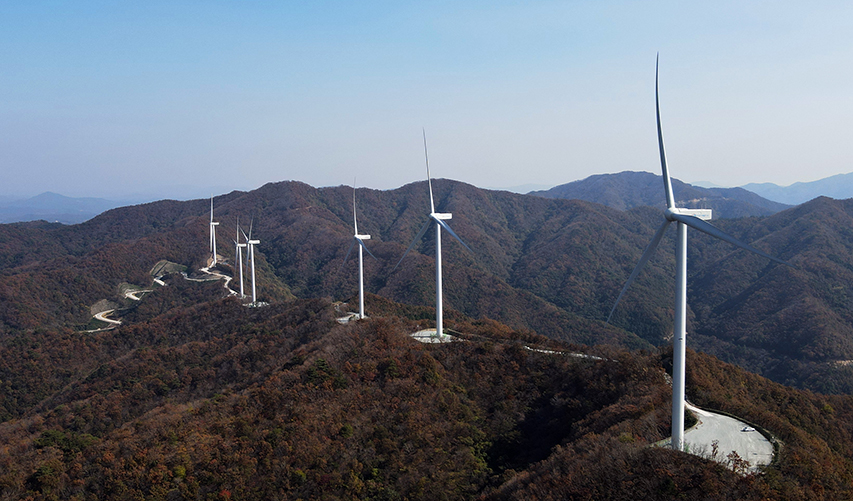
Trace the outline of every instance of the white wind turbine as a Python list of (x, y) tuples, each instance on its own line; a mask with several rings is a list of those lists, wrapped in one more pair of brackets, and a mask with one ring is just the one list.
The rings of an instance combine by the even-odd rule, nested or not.
[(620, 293), (608, 317), (609, 322), (621, 298), (654, 252), (670, 223), (676, 222), (677, 228), (675, 311), (673, 333), (673, 350), (672, 449), (683, 450), (683, 439), (685, 396), (686, 323), (687, 231), (688, 226), (714, 237), (725, 241), (776, 262), (790, 266), (789, 264), (752, 247), (728, 235), (705, 221), (711, 218), (711, 210), (676, 208), (670, 176), (668, 171), (660, 119), (658, 81), (658, 60), (656, 60), (656, 80), (655, 85), (657, 128), (660, 156), (667, 208), (664, 213), (665, 219), (644, 252)]
[(364, 307), (363, 263), (363, 251), (367, 251), (370, 256), (376, 259), (374, 255), (367, 248), (363, 240), (371, 239), (370, 235), (366, 234), (362, 235), (358, 231), (356, 211), (355, 190), (355, 182), (353, 188), (353, 206), (354, 232), (353, 241), (345, 257), (341, 267), (346, 263), (354, 245), (358, 244), (359, 260), (359, 313), (358, 318), (361, 319), (365, 318)]
[(237, 227), (237, 231), (236, 240), (234, 240), (236, 261), (236, 266), (239, 270), (240, 284), (240, 295), (241, 299), (245, 297), (244, 290), (243, 265), (242, 252), (242, 248), (246, 248), (247, 244), (239, 242), (240, 236), (239, 217), (238, 216), (236, 225)]
[(216, 239), (215, 228), (219, 223), (214, 221), (213, 196), (211, 196), (210, 205), (210, 249), (212, 253), (213, 258), (211, 267), (216, 266), (217, 262), (216, 243)]
[(441, 228), (446, 230), (469, 251), (473, 252), (450, 227), (445, 221), (452, 218), (452, 213), (437, 213), (435, 209), (429, 169), (428, 155), (425, 131), (423, 133), (427, 174), (430, 198), (430, 211), (429, 218), (415, 237), (406, 251), (397, 264), (392, 272), (395, 270), (420, 238), (422, 238), (431, 222), (436, 222), (436, 336), (440, 339), (443, 335), (443, 314), (442, 281), (441, 240)]
[(244, 237), (247, 241), (248, 249), (248, 255), (247, 260), (251, 262), (252, 299), (252, 304), (257, 305), (256, 291), (255, 268), (254, 246), (259, 244), (261, 240), (253, 239), (251, 237), (253, 226), (253, 219), (250, 223), (250, 231), (248, 236), (243, 232)]

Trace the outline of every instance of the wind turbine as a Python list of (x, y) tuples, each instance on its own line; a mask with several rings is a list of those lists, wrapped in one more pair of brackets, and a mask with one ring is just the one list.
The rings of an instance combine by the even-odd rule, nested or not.
[(676, 207), (670, 177), (667, 166), (660, 116), (658, 74), (659, 54), (656, 61), (655, 91), (656, 105), (657, 133), (667, 209), (664, 213), (664, 220), (644, 252), (620, 293), (607, 319), (608, 324), (619, 301), (656, 249), (670, 223), (676, 222), (677, 226), (675, 311), (673, 332), (672, 435), (671, 445), (674, 450), (683, 450), (684, 409), (685, 405), (685, 386), (686, 330), (687, 226), (781, 264), (791, 265), (750, 246), (738, 240), (706, 222), (711, 216), (711, 209), (689, 209)]
[(253, 219), (250, 225), (250, 231), (248, 236), (243, 232), (245, 239), (246, 237), (248, 248), (248, 259), (251, 263), (252, 296), (252, 304), (257, 305), (256, 292), (255, 269), (254, 246), (259, 244), (261, 240), (253, 239), (251, 238), (253, 223)]
[(245, 297), (244, 290), (243, 266), (242, 253), (242, 248), (246, 248), (247, 244), (239, 242), (240, 236), (239, 217), (237, 217), (237, 231), (236, 240), (234, 240), (235, 248), (236, 264), (239, 269), (240, 283), (240, 295), (241, 299)]
[(213, 196), (211, 196), (210, 205), (210, 249), (212, 253), (213, 258), (211, 267), (216, 266), (217, 262), (216, 243), (216, 239), (215, 228), (219, 223), (214, 221)]
[(446, 230), (469, 251), (473, 252), (450, 227), (445, 221), (452, 219), (452, 213), (437, 213), (435, 210), (433, 194), (429, 169), (428, 154), (426, 138), (424, 129), (423, 134), (427, 175), (430, 198), (430, 213), (427, 221), (415, 237), (406, 251), (397, 264), (392, 272), (395, 270), (420, 238), (422, 238), (431, 222), (436, 222), (436, 236), (436, 335), (440, 340), (443, 335), (443, 314), (442, 281), (441, 240), (441, 228)]
[(357, 225), (355, 193), (355, 181), (353, 187), (353, 206), (354, 232), (353, 241), (349, 249), (341, 266), (347, 261), (354, 245), (358, 244), (359, 260), (359, 319), (365, 318), (364, 307), (363, 263), (363, 251), (367, 251), (370, 256), (376, 259), (366, 246), (363, 240), (368, 240), (372, 236), (365, 234), (359, 234)]

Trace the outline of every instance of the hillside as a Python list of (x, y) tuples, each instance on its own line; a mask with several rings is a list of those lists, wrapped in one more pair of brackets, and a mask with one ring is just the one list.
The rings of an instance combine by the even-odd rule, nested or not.
[[(530, 192), (531, 195), (553, 198), (586, 200), (622, 210), (645, 206), (664, 208), (662, 181), (660, 175), (644, 172), (625, 171), (615, 174), (594, 175), (585, 179), (557, 186), (548, 190)], [(703, 188), (672, 179), (673, 191), (678, 207), (693, 208), (711, 208), (715, 219), (770, 215), (790, 207), (788, 205), (767, 199), (743, 188)]]
[[(603, 323), (622, 285), (660, 221), (660, 211), (646, 206), (625, 212), (585, 201), (552, 199), (485, 190), (447, 180), (434, 181), (437, 209), (454, 213), (452, 227), (474, 249), (472, 254), (450, 239), (444, 244), (445, 310), (476, 319), (493, 319), (518, 329), (573, 343), (614, 345), (629, 349), (668, 345), (672, 322), (673, 230), (617, 309), (612, 326)], [(716, 221), (726, 232), (795, 264), (794, 268), (780, 267), (691, 231), (689, 251), (689, 345), (784, 383), (826, 392), (853, 393), (853, 330), (850, 293), (853, 246), (849, 202), (821, 199), (768, 217)], [(150, 267), (163, 258), (197, 270), (204, 263), (207, 238), (208, 201), (169, 201), (112, 210), (81, 225), (20, 224), (0, 226), (0, 327), (5, 336), (23, 329), (73, 327), (82, 330), (89, 322), (91, 306), (101, 299), (121, 302), (117, 287), (125, 281), (144, 288), (151, 285)], [(250, 193), (236, 192), (215, 198), (220, 241), (228, 242), (238, 215), (244, 222), (254, 216), (261, 300), (276, 302), (292, 297), (349, 300), (357, 290), (354, 260), (340, 268), (351, 238), (351, 188), (314, 188), (298, 182), (272, 183)], [(434, 303), (434, 246), (432, 234), (425, 236), (396, 271), (394, 266), (426, 218), (427, 190), (423, 181), (390, 191), (358, 190), (359, 227), (372, 235), (369, 246), (378, 259), (365, 260), (366, 287), (370, 293), (397, 302), (429, 307)], [(225, 244), (218, 253), (233, 261), (233, 248)], [(223, 297), (227, 291), (213, 288), (210, 298)], [(136, 314), (135, 321), (147, 320), (154, 312)], [(221, 270), (231, 274), (229, 262)]]
[(232, 298), (176, 308), (151, 320), (92, 335), (63, 330), (22, 333), (3, 340), (0, 349), (3, 405), (29, 390), (44, 394), (0, 423), (0, 493), (4, 498), (53, 499), (367, 499), (550, 499), (557, 498), (662, 499), (715, 495), (715, 499), (844, 499), (850, 496), (853, 465), (845, 457), (852, 448), (853, 397), (822, 397), (787, 388), (691, 352), (689, 394), (743, 412), (784, 439), (779, 459), (764, 475), (742, 477), (715, 462), (647, 446), (668, 433), (669, 391), (664, 374), (668, 353), (598, 350), (598, 360), (529, 351), (523, 345), (575, 352), (581, 350), (490, 322), (456, 321), (465, 341), (440, 346), (415, 343), (407, 334), (417, 327), (412, 320), (393, 316), (340, 325), (333, 321), (333, 305), (323, 300), (296, 300), (256, 309), (243, 308)]

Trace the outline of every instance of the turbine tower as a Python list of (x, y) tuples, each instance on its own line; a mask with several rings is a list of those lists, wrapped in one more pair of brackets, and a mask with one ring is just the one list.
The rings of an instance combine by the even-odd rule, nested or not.
[(240, 243), (240, 235), (239, 218), (238, 216), (236, 225), (237, 227), (237, 231), (236, 240), (234, 240), (235, 248), (236, 266), (239, 270), (240, 284), (240, 295), (241, 299), (245, 297), (244, 290), (243, 265), (242, 252), (242, 248), (244, 248), (248, 245), (244, 243)]
[(358, 319), (366, 318), (364, 311), (364, 296), (363, 273), (363, 251), (367, 251), (370, 256), (376, 259), (366, 246), (363, 240), (367, 240), (372, 237), (366, 234), (362, 235), (358, 232), (355, 195), (355, 181), (353, 187), (353, 207), (354, 229), (354, 234), (353, 241), (346, 255), (341, 267), (346, 263), (354, 245), (358, 244), (359, 260), (359, 310)]
[(427, 144), (424, 129), (423, 134), (427, 175), (430, 198), (430, 211), (429, 218), (413, 240), (406, 251), (397, 264), (392, 272), (396, 269), (418, 240), (423, 237), (427, 229), (432, 222), (436, 223), (435, 229), (436, 239), (436, 336), (440, 339), (443, 335), (443, 313), (442, 280), (441, 239), (441, 229), (443, 228), (448, 231), (451, 235), (469, 251), (473, 252), (450, 227), (445, 221), (452, 218), (452, 213), (436, 213), (435, 208), (429, 168)]
[(677, 222), (675, 310), (673, 332), (673, 361), (672, 434), (671, 447), (676, 450), (683, 450), (683, 435), (684, 425), (686, 354), (687, 227), (690, 227), (781, 264), (792, 265), (754, 248), (738, 240), (706, 222), (711, 216), (711, 209), (689, 209), (676, 207), (669, 173), (667, 165), (660, 117), (658, 75), (659, 54), (656, 63), (655, 89), (657, 130), (662, 173), (667, 208), (664, 213), (664, 220), (644, 252), (620, 293), (608, 317), (609, 322), (621, 298), (654, 252), (670, 223)]
[(255, 271), (255, 267), (254, 246), (259, 244), (261, 240), (254, 239), (254, 241), (251, 237), (253, 224), (253, 220), (250, 224), (250, 231), (248, 237), (244, 232), (244, 237), (246, 238), (248, 247), (248, 259), (251, 263), (252, 298), (252, 304), (257, 305), (256, 290)]
[(212, 263), (211, 267), (216, 266), (217, 262), (216, 243), (216, 239), (215, 228), (219, 223), (214, 221), (213, 195), (211, 196), (210, 205), (210, 249), (212, 253)]

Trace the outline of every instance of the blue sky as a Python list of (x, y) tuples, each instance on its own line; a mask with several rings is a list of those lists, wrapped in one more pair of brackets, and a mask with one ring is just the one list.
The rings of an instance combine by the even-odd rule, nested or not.
[(432, 174), (490, 188), (529, 184), (556, 185), (596, 174), (629, 170), (659, 171), (654, 118), (654, 58), (661, 52), (661, 108), (669, 161), (674, 177), (729, 186), (768, 181), (784, 185), (853, 171), (853, 6), (843, 2), (647, 2), (632, 1), (468, 2), (102, 1), (0, 2), (0, 195), (30, 196), (48, 190), (72, 196), (196, 196), (257, 187), (267, 182), (295, 179), (317, 186), (348, 184), (357, 176), (359, 185), (388, 190), (424, 178), (421, 126), (427, 130)]

